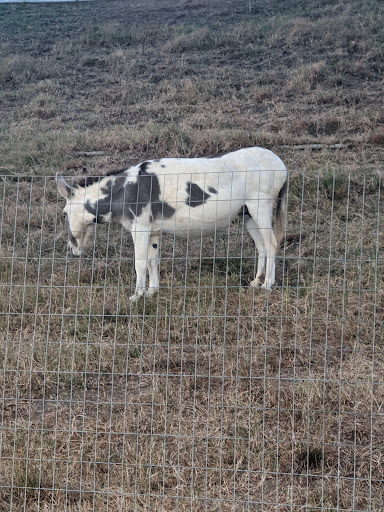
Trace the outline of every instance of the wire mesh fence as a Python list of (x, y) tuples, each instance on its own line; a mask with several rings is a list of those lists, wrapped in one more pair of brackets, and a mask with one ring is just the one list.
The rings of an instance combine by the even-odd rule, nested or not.
[(73, 257), (67, 246), (67, 230), (53, 177), (2, 176), (0, 183), (0, 290), (0, 403), (1, 425), (0, 462), (0, 506), (3, 510), (238, 511), (288, 511), (299, 510), (380, 511), (384, 500), (383, 432), (384, 360), (383, 355), (384, 283), (383, 189), (380, 175), (321, 172), (289, 172), (286, 235), (276, 258), (276, 285), (270, 293), (248, 287), (257, 270), (257, 252), (241, 216), (226, 229), (206, 238), (179, 238), (161, 235), (161, 274), (159, 294), (131, 303), (135, 282), (135, 264), (131, 236), (117, 224), (95, 225), (95, 236), (80, 259)]

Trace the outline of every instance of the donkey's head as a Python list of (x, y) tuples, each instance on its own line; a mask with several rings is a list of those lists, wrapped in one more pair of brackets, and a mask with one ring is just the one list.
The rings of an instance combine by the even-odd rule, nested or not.
[(76, 182), (70, 185), (67, 182), (60, 174), (56, 174), (56, 178), (57, 188), (59, 195), (66, 199), (66, 205), (63, 211), (66, 216), (69, 237), (68, 246), (72, 251), (74, 255), (79, 256), (82, 252), (85, 245), (92, 231), (93, 225), (95, 221), (95, 217), (86, 207), (88, 199), (87, 186), (81, 186)]

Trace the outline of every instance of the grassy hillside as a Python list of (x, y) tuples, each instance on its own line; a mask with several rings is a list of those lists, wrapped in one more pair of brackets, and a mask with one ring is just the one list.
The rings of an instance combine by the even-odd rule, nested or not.
[[(383, 187), (384, 109), (381, 102), (384, 65), (384, 5), (381, 1), (253, 0), (250, 13), (247, 1), (219, 0), (111, 0), (76, 4), (0, 5), (0, 421), (3, 427), (0, 443), (0, 510), (26, 511), (188, 511), (381, 511), (384, 495), (382, 403), (384, 398), (384, 278)], [(96, 238), (84, 258), (76, 259), (66, 252), (66, 230), (52, 177), (57, 171), (74, 176), (86, 165), (94, 174), (154, 157), (209, 155), (250, 145), (260, 145), (276, 151), (290, 168), (287, 235), (277, 262), (277, 288), (267, 295), (245, 288), (255, 275), (256, 258), (253, 244), (238, 221), (213, 241), (162, 239), (161, 291), (157, 298), (131, 306), (128, 300), (134, 285), (132, 244), (129, 235), (112, 226), (97, 226)], [(321, 150), (298, 149), (293, 146), (323, 144)]]
[[(252, 13), (248, 13), (247, 2), (215, 1), (172, 3), (162, 0), (157, 2), (93, 2), (77, 5), (25, 5), (1, 6), (0, 99), (2, 103), (0, 156), (2, 172), (48, 174), (64, 168), (71, 172), (85, 163), (75, 155), (78, 150), (105, 151), (105, 156), (87, 162), (95, 171), (159, 155), (204, 155), (254, 144), (276, 149), (291, 168), (320, 168), (377, 169), (384, 142), (384, 111), (382, 105), (382, 76), (384, 64), (383, 5), (378, 1), (255, 1)], [(348, 148), (338, 152), (324, 150), (319, 154), (304, 154), (278, 146), (320, 142), (349, 144)]]

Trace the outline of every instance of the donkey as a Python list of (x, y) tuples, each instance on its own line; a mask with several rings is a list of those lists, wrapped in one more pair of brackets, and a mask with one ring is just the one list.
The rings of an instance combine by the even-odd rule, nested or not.
[[(174, 234), (179, 237), (198, 237), (216, 233), (220, 229), (226, 228), (237, 215), (242, 212), (246, 228), (253, 239), (259, 254), (256, 278), (249, 284), (253, 287), (270, 290), (275, 281), (275, 256), (283, 234), (286, 216), (287, 170), (280, 158), (269, 150), (257, 147), (242, 149), (213, 158), (165, 158), (145, 161), (126, 170), (111, 172), (101, 177), (85, 176), (69, 184), (60, 174), (56, 175), (58, 193), (67, 200), (64, 211), (66, 215), (69, 235), (68, 245), (74, 255), (80, 255), (92, 231), (93, 223), (106, 223), (115, 220), (132, 234), (135, 253), (136, 289), (129, 301), (134, 302), (141, 296), (151, 296), (159, 290), (159, 240), (161, 232)], [(149, 286), (146, 290), (147, 268), (149, 275)], [(277, 198), (277, 204), (273, 216), (273, 205)]]

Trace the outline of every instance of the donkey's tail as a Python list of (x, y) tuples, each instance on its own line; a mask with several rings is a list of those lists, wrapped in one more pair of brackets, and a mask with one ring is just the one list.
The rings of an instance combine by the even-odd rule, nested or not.
[(281, 242), (284, 237), (285, 233), (286, 222), (287, 210), (286, 198), (287, 190), (287, 181), (285, 181), (278, 195), (274, 218), (274, 232), (277, 243), (277, 247), (279, 247)]

